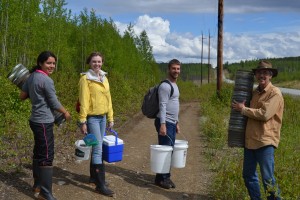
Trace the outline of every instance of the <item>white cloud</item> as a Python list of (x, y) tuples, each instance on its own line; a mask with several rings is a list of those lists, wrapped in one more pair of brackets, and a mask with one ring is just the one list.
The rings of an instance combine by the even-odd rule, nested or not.
[[(153, 48), (153, 52), (155, 57), (157, 61), (161, 61), (166, 62), (173, 58), (177, 58), (183, 62), (199, 62), (201, 51), (201, 37), (197, 37), (193, 36), (189, 33), (184, 34), (172, 33), (170, 31), (170, 22), (159, 17), (151, 17), (147, 15), (139, 16), (137, 20), (134, 24), (134, 32), (138, 35), (144, 30), (146, 30), (150, 43)], [(116, 25), (122, 34), (126, 29), (127, 25), (116, 21)], [(204, 43), (203, 48), (203, 58), (207, 58), (208, 45)]]
[[(66, 0), (70, 2), (70, 8), (76, 11), (81, 10), (85, 7), (89, 9), (93, 8), (100, 16), (111, 17), (118, 16), (120, 20), (114, 20), (121, 34), (126, 30), (128, 25), (123, 22), (130, 20), (134, 26), (134, 29), (137, 35), (144, 30), (147, 32), (156, 60), (166, 62), (173, 58), (177, 58), (183, 62), (200, 62), (201, 57), (201, 35), (188, 32), (195, 31), (195, 26), (199, 29), (207, 27), (206, 23), (212, 23), (216, 28), (216, 22), (211, 19), (213, 15), (217, 18), (217, 14), (218, 1), (206, 0), (142, 0), (96, 0), (74, 1)], [(253, 0), (249, 1), (231, 0), (224, 0), (224, 7), (225, 19), (224, 24), (226, 27), (223, 37), (223, 62), (239, 62), (240, 60), (266, 58), (294, 56), (299, 56), (300, 48), (300, 32), (299, 25), (300, 0)], [(213, 30), (210, 48), (211, 63), (216, 67), (217, 49), (217, 30)], [(206, 33), (203, 43), (203, 62), (207, 62), (208, 52), (208, 37)], [(185, 25), (182, 18), (175, 18), (173, 22), (171, 18), (185, 13), (190, 15), (191, 18), (185, 18), (186, 23), (192, 26), (185, 26), (183, 30), (181, 25)], [(271, 13), (275, 16), (282, 15), (278, 18), (274, 19), (274, 27), (272, 19), (268, 18), (260, 14), (256, 16), (256, 13)], [(282, 23), (276, 23), (283, 17), (288, 15), (292, 16)], [(178, 21), (177, 30), (183, 31), (179, 33), (173, 31), (174, 27)], [(249, 24), (236, 31), (235, 26)], [(202, 13), (214, 13), (211, 15), (199, 15)], [(229, 15), (234, 18), (225, 18)], [(203, 21), (203, 24), (197, 23)]]
[[(82, 1), (66, 0), (72, 10), (76, 10), (78, 11), (85, 7), (88, 8), (93, 8), (97, 11), (103, 15), (113, 16), (114, 14), (131, 13), (145, 13), (149, 14), (166, 13), (211, 13), (215, 13), (218, 5), (218, 1), (216, 0), (171, 0), (125, 0), (109, 0), (111, 1), (103, 0), (88, 0)], [(300, 0), (253, 0), (249, 1), (233, 0), (224, 0), (224, 9), (226, 13), (242, 13), (265, 12), (273, 11), (278, 12), (300, 12)]]
[[(300, 32), (294, 31), (295, 32), (281, 33), (274, 33), (240, 34), (224, 33), (223, 38), (223, 62), (238, 62), (241, 60), (248, 60), (264, 58), (268, 58), (292, 56), (299, 56), (300, 48)], [(147, 15), (139, 16), (134, 24), (135, 34), (139, 35), (141, 31), (146, 30), (151, 44), (153, 47), (153, 52), (156, 60), (166, 62), (173, 58), (177, 58), (183, 62), (201, 62), (201, 36), (194, 36), (188, 33), (184, 34), (174, 33), (170, 33), (170, 22), (160, 17), (151, 17)], [(210, 57), (211, 57), (210, 63), (216, 66), (217, 48), (217, 39), (211, 39)], [(208, 50), (208, 39), (206, 35), (203, 43), (203, 62), (207, 64)], [(119, 29), (124, 31), (127, 25), (117, 22), (116, 23)]]

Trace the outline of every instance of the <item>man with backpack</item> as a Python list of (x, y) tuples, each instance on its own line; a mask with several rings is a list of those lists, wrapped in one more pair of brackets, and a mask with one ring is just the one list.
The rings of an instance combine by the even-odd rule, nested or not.
[[(178, 117), (179, 113), (179, 91), (178, 87), (176, 83), (178, 76), (179, 78), (181, 63), (176, 59), (172, 59), (168, 64), (167, 79), (165, 79), (169, 82), (163, 81), (158, 88), (159, 111), (156, 117), (154, 122), (156, 130), (158, 134), (158, 141), (159, 145), (165, 145), (174, 146), (175, 143), (176, 133), (179, 133)], [(155, 184), (163, 188), (168, 189), (176, 187), (170, 178), (172, 174), (167, 173), (165, 174), (156, 174), (155, 180)]]

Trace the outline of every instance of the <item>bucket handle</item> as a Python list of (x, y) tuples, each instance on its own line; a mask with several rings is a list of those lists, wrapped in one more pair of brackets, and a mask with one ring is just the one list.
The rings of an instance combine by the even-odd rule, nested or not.
[(182, 135), (185, 140), (188, 141), (183, 133), (180, 133), (180, 135)]
[[(171, 138), (166, 134), (166, 135), (170, 140), (172, 144), (173, 147), (174, 145), (174, 144)], [(186, 136), (185, 138), (184, 134), (181, 134), (186, 141), (187, 141)]]
[[(107, 128), (106, 130), (114, 134), (115, 136), (115, 145), (119, 144), (118, 143), (118, 133), (114, 130), (110, 128)], [(103, 135), (106, 135), (106, 131), (105, 134)]]
[(174, 144), (172, 140), (169, 136), (169, 135), (166, 134), (166, 135), (169, 139), (171, 142), (172, 146), (174, 146)]

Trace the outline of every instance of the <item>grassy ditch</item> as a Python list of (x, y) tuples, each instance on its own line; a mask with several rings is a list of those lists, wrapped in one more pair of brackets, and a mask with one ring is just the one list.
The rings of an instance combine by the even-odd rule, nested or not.
[[(232, 86), (226, 84), (222, 89), (221, 98), (217, 98), (215, 90), (215, 85), (204, 85), (200, 90), (200, 96), (201, 118), (205, 119), (201, 121), (201, 130), (209, 139), (208, 147), (206, 150), (206, 155), (210, 162), (210, 168), (216, 173), (212, 189), (212, 193), (216, 199), (245, 199), (249, 199), (242, 177), (243, 148), (231, 148), (227, 146), (227, 133), (230, 110), (231, 95), (233, 90)], [(298, 111), (300, 108), (300, 99), (288, 96), (284, 96), (285, 102), (283, 125), (281, 132), (281, 141), (279, 147), (275, 152), (275, 174), (284, 199), (291, 200), (300, 198), (300, 174), (299, 170), (300, 166), (300, 159), (299, 155), (300, 151), (299, 145), (300, 137), (298, 132), (300, 128), (299, 122), (300, 114)], [(266, 200), (265, 194), (263, 195)]]

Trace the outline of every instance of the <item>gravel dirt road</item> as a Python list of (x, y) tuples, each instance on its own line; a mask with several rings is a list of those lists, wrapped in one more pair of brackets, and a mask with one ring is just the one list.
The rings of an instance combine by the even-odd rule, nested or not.
[[(205, 148), (205, 139), (201, 134), (199, 130), (199, 102), (190, 102), (181, 105), (180, 116), (180, 120), (181, 134), (177, 134), (177, 139), (186, 139), (189, 143), (187, 154), (186, 166), (180, 169), (176, 168), (171, 169), (172, 179), (176, 185), (176, 189), (162, 189), (154, 184), (155, 173), (152, 172), (150, 166), (150, 144), (157, 144), (157, 137), (152, 120), (145, 117), (140, 113), (135, 116), (121, 127), (117, 129), (119, 136), (124, 142), (123, 160), (120, 162), (106, 164), (106, 179), (110, 187), (115, 193), (115, 197), (106, 197), (95, 192), (94, 188), (88, 184), (89, 174), (89, 161), (75, 162), (74, 147), (67, 147), (56, 152), (54, 166), (53, 189), (53, 194), (59, 200), (89, 200), (98, 199), (137, 200), (148, 200), (152, 199), (165, 200), (171, 199), (172, 200), (188, 199), (199, 200), (212, 200), (209, 189), (213, 174), (208, 168), (208, 164), (204, 156), (203, 152)], [(22, 174), (16, 174), (0, 173), (0, 199), (7, 200), (21, 200), (34, 199), (34, 194), (30, 191), (33, 181), (30, 167), (27, 167)]]

